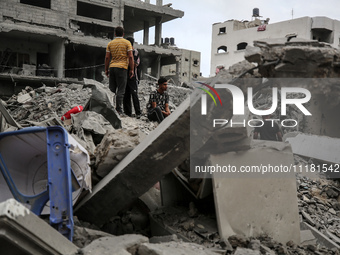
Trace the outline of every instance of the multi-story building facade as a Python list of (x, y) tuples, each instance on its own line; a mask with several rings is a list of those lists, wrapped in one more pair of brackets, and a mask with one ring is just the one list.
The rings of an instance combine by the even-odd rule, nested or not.
[[(171, 8), (169, 4), (163, 5), (163, 0), (156, 0), (156, 4), (151, 4), (149, 0), (19, 0), (0, 0), (0, 73), (5, 74), (10, 73), (14, 75), (23, 70), (29, 75), (52, 76), (56, 78), (89, 78), (99, 80), (103, 78), (102, 74), (104, 67), (105, 49), (109, 41), (113, 39), (115, 27), (123, 26), (125, 30), (125, 37), (130, 36), (139, 31), (143, 31), (143, 44), (135, 44), (140, 53), (143, 64), (141, 69), (145, 72), (150, 69), (150, 75), (158, 78), (161, 74), (161, 65), (176, 64), (180, 67), (178, 60), (183, 52), (176, 48), (165, 48), (161, 46), (162, 24), (183, 16), (185, 12)], [(154, 45), (149, 45), (149, 31), (150, 27), (155, 27), (155, 41)]]
[[(178, 49), (181, 51), (181, 55), (176, 59), (178, 60), (175, 64), (163, 65), (161, 71), (162, 75), (172, 79), (175, 83), (179, 84), (184, 82), (185, 83), (189, 83), (192, 81), (196, 80), (201, 76), (200, 69), (200, 63), (201, 53), (196, 51), (184, 49)], [(174, 47), (172, 44), (170, 47)]]
[(228, 68), (232, 65), (240, 61), (244, 60), (244, 52), (247, 45), (253, 45), (253, 41), (268, 38), (289, 38), (294, 37), (311, 40), (316, 40), (328, 43), (334, 47), (338, 48), (340, 43), (340, 21), (331, 19), (326, 17), (303, 17), (301, 18), (293, 19), (276, 23), (268, 24), (269, 19), (263, 20), (256, 18), (252, 21), (243, 21), (231, 20), (221, 23), (213, 24), (212, 31), (211, 64), (210, 75), (214, 76), (218, 68)]

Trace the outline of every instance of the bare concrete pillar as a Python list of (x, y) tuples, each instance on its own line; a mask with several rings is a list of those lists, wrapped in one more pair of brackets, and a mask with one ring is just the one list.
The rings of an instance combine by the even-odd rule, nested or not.
[(155, 45), (160, 46), (161, 42), (162, 32), (162, 25), (161, 20), (162, 22), (162, 17), (158, 17), (156, 18), (155, 31)]
[(157, 0), (156, 3), (156, 5), (161, 6), (163, 5), (163, 0)]
[(158, 55), (156, 59), (155, 57), (155, 61), (152, 63), (151, 70), (151, 75), (154, 77), (158, 78), (160, 77), (161, 67), (160, 62), (161, 58), (160, 54), (159, 57)]
[(56, 71), (55, 70), (55, 74), (58, 78), (62, 78), (64, 77), (65, 61), (65, 40), (56, 40), (55, 42), (50, 45), (50, 54), (51, 58), (50, 60), (50, 64)]
[(144, 29), (143, 40), (143, 44), (145, 45), (149, 45), (149, 23), (148, 21), (144, 21)]
[(146, 3), (150, 4), (150, 0), (145, 0), (145, 4)]
[(176, 57), (176, 75), (178, 78), (178, 82), (180, 85), (182, 81), (181, 70), (181, 59), (180, 57)]

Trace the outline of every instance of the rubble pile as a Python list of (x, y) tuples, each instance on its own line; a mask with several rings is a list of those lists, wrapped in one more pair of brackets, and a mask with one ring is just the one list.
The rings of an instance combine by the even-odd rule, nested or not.
[(339, 229), (340, 225), (340, 202), (339, 204), (340, 185), (337, 180), (327, 179), (317, 176), (309, 177), (299, 174), (297, 175), (298, 201), (299, 210), (304, 222), (313, 227), (336, 243), (340, 245), (340, 233)]
[[(160, 209), (152, 213), (153, 218), (164, 224), (166, 230), (178, 236), (183, 241), (197, 243), (209, 249), (224, 251), (228, 254), (319, 254), (340, 254), (336, 248), (328, 248), (318, 242), (315, 236), (311, 235), (312, 237), (303, 241), (299, 246), (292, 241), (288, 241), (285, 245), (274, 240), (269, 236), (264, 234), (255, 238), (238, 235), (231, 236), (226, 240), (219, 237), (216, 225), (216, 218), (214, 214), (202, 214), (196, 210), (192, 215), (192, 205), (187, 207), (166, 208)], [(302, 197), (307, 195), (301, 195), (301, 192), (306, 192), (305, 186), (309, 184), (311, 188), (321, 181), (313, 181), (307, 177), (298, 176), (297, 181), (300, 185), (298, 196), (299, 200), (299, 208), (302, 214), (304, 221), (311, 222), (318, 222), (320, 230), (326, 228), (329, 224), (333, 224), (325, 235), (331, 238), (337, 243), (337, 237), (332, 238), (336, 234), (331, 234), (337, 231), (337, 224), (340, 220), (339, 216), (330, 213), (329, 217), (323, 217), (321, 213), (311, 212), (312, 217), (303, 211), (308, 209), (302, 206), (307, 203)], [(326, 202), (314, 202), (328, 207)], [(325, 184), (329, 181), (324, 180)], [(242, 251), (246, 253), (237, 253)]]
[(57, 124), (60, 120), (62, 115), (64, 114), (72, 108), (79, 105), (83, 105), (87, 102), (91, 95), (91, 88), (85, 88), (81, 85), (77, 84), (65, 84), (61, 83), (56, 87), (49, 87), (45, 86), (35, 89), (27, 87), (18, 94), (13, 96), (7, 100), (5, 105), (8, 110), (10, 115), (23, 127), (39, 125), (40, 126), (48, 126), (48, 123), (52, 121), (53, 124)]
[[(185, 207), (173, 207), (159, 208), (158, 204), (151, 206), (141, 198), (122, 212), (110, 206), (108, 211), (103, 205), (101, 211), (107, 210), (99, 222), (103, 220), (101, 228), (74, 218), (75, 225), (73, 242), (79, 249), (78, 254), (133, 254), (137, 255), (152, 254), (237, 254), (339, 254), (340, 236), (340, 183), (336, 180), (330, 180), (325, 176), (316, 175), (312, 177), (302, 174), (296, 175), (298, 206), (300, 216), (301, 236), (301, 244), (296, 244), (292, 241), (285, 243), (279, 243), (267, 235), (262, 234), (255, 238), (238, 235), (233, 235), (226, 239), (221, 238), (218, 233), (215, 207), (212, 203), (215, 198), (209, 197), (211, 204), (203, 204), (194, 199)], [(146, 155), (137, 160), (139, 166), (122, 161), (158, 124), (147, 120), (146, 111), (150, 92), (158, 88), (155, 82), (141, 81), (139, 85), (139, 97), (143, 115), (140, 119), (116, 115), (112, 118), (114, 95), (110, 92), (106, 84), (60, 84), (54, 88), (43, 86), (36, 89), (27, 87), (20, 93), (3, 102), (9, 114), (21, 127), (61, 125), (85, 147), (91, 156), (92, 181), (95, 185), (106, 176), (115, 168), (114, 178), (110, 179), (105, 188), (99, 189), (94, 192), (100, 198), (114, 194), (120, 198), (115, 201), (116, 207), (138, 197), (144, 190), (136, 196), (141, 177), (146, 175), (153, 181), (162, 178), (150, 171), (146, 161), (150, 159), (157, 161), (184, 148), (171, 148), (164, 151), (160, 151), (158, 140), (147, 148), (154, 146), (150, 151), (142, 150)], [(235, 81), (237, 76), (248, 78), (271, 77), (337, 77), (340, 66), (338, 60), (340, 53), (336, 50), (323, 43), (292, 39), (289, 43), (285, 40), (261, 41), (255, 42), (255, 47), (247, 47), (246, 60), (236, 64), (227, 70), (222, 70), (214, 79), (215, 83)], [(174, 111), (191, 93), (192, 89), (169, 85), (168, 90), (170, 97), (170, 110)], [(271, 106), (271, 90), (264, 86), (253, 97), (255, 107), (265, 108)], [(79, 105), (84, 106), (84, 111), (71, 115), (71, 120), (63, 121), (62, 116), (71, 109)], [(152, 228), (156, 228), (158, 223), (167, 235), (151, 237)], [(295, 155), (295, 165), (307, 166), (314, 162), (308, 161)], [(297, 119), (302, 122), (301, 116), (293, 109), (288, 109), (287, 118)], [(179, 155), (170, 159), (177, 164), (179, 160)], [(99, 105), (103, 108), (95, 111), (91, 108)], [(96, 206), (95, 219), (101, 213)], [(294, 185), (293, 199), (295, 196), (295, 179), (291, 179)], [(180, 144), (185, 139), (177, 135)], [(174, 137), (172, 133), (166, 133), (166, 137)], [(172, 146), (171, 142), (165, 139), (167, 146)], [(99, 101), (105, 101), (105, 107), (101, 106)], [(304, 129), (299, 127), (291, 131), (300, 131)], [(107, 98), (100, 98), (105, 93)], [(257, 67), (250, 62), (258, 63)], [(106, 109), (112, 111), (108, 115)], [(164, 167), (156, 173), (164, 171)], [(92, 86), (98, 86), (97, 91)], [(279, 115), (273, 118), (281, 119)], [(183, 122), (188, 120), (183, 116)], [(112, 213), (113, 217), (107, 222)], [(126, 185), (125, 189), (119, 185)], [(12, 127), (6, 131), (17, 128)]]
[(293, 38), (289, 41), (285, 38), (280, 38), (278, 39), (268, 39), (260, 41), (254, 41), (254, 47), (250, 46), (247, 46), (245, 55), (245, 59), (251, 62), (256, 62), (259, 66), (259, 72), (262, 77), (289, 78), (322, 78), (339, 77), (340, 63), (340, 54), (339, 50), (334, 48), (326, 43), (320, 42), (313, 40), (307, 40), (299, 38)]

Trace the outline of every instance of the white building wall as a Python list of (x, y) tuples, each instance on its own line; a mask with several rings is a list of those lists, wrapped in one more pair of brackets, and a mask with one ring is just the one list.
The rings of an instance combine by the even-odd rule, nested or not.
[[(258, 27), (246, 28), (247, 29), (234, 30), (234, 25), (236, 28), (239, 21), (232, 20), (221, 23), (213, 24), (212, 33), (211, 62), (210, 76), (214, 76), (216, 71), (216, 67), (222, 65), (227, 69), (232, 65), (240, 61), (244, 60), (244, 50), (237, 50), (237, 44), (244, 42), (253, 47), (253, 41), (270, 38), (283, 38), (290, 34), (296, 34), (297, 38), (312, 39), (312, 28), (327, 29), (332, 29), (334, 40), (332, 40), (332, 47), (339, 47), (340, 41), (340, 21), (334, 20), (324, 17), (315, 17), (313, 18), (307, 17), (300, 18), (266, 25), (266, 31), (257, 31)], [(221, 46), (227, 46), (227, 52), (218, 53), (218, 48)], [(220, 28), (226, 27), (226, 33), (219, 33)]]

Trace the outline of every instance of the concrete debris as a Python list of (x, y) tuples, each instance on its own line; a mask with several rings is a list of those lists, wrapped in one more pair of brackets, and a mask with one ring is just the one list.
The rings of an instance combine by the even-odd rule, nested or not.
[(298, 201), (299, 210), (303, 217), (303, 221), (314, 227), (313, 235), (317, 232), (322, 235), (327, 236), (336, 243), (340, 244), (340, 233), (338, 230), (340, 226), (340, 211), (338, 199), (339, 194), (338, 192), (336, 197), (333, 192), (326, 192), (329, 190), (338, 190), (340, 186), (338, 180), (328, 180), (315, 175), (313, 178), (300, 175), (297, 175)]
[(310, 244), (315, 245), (317, 241), (316, 237), (313, 234), (311, 230), (301, 230), (301, 245), (308, 245)]
[(101, 142), (96, 148), (95, 154), (96, 160), (94, 168), (97, 175), (103, 178), (129, 153), (140, 143), (141, 138), (141, 134), (138, 128), (133, 129), (135, 130), (119, 129), (121, 130), (111, 131), (107, 132)]
[[(189, 119), (192, 111), (196, 112), (200, 110), (200, 94), (197, 93), (184, 101), (170, 116), (163, 121), (153, 133), (149, 135), (147, 140), (144, 140), (94, 188), (93, 194), (89, 194), (76, 208), (76, 214), (80, 218), (97, 224), (101, 226), (108, 221), (111, 216), (124, 209), (138, 197), (142, 195), (148, 190), (165, 175), (169, 173), (176, 167), (189, 157), (189, 150), (196, 151), (203, 146), (213, 133), (213, 127), (209, 126), (205, 127), (205, 134), (192, 148), (190, 142), (190, 123)], [(220, 108), (216, 110), (223, 117), (230, 118), (232, 114), (229, 106), (227, 110)], [(221, 95), (231, 99), (230, 93), (223, 91)], [(199, 135), (200, 119), (198, 118), (196, 127)], [(232, 104), (229, 99), (227, 104)], [(198, 113), (197, 116), (202, 116)]]
[(113, 105), (111, 102), (110, 98), (110, 96), (112, 100), (112, 94), (108, 88), (109, 87), (104, 87), (104, 85), (94, 80), (84, 79), (84, 81), (85, 85), (91, 87), (92, 89), (92, 95), (84, 108), (89, 111), (94, 111), (98, 113), (98, 114), (102, 114), (111, 124), (115, 129), (121, 128), (121, 121), (118, 116), (118, 114)]
[(78, 105), (81, 105), (88, 101), (91, 94), (91, 89), (75, 86), (68, 88), (67, 84), (60, 84), (54, 88), (43, 86), (34, 90), (30, 87), (27, 87), (23, 92), (27, 94), (33, 91), (33, 96), (31, 100), (27, 102), (17, 103), (18, 96), (14, 95), (6, 101), (6, 106), (11, 116), (23, 127), (33, 126), (30, 121), (37, 123), (43, 122), (51, 118), (56, 118), (60, 120), (61, 116), (69, 110)]
[(29, 93), (25, 93), (27, 94), (18, 94), (17, 102), (22, 104), (25, 103), (29, 102), (32, 98)]
[(78, 248), (45, 222), (17, 201), (13, 199), (10, 199), (0, 204), (0, 225), (1, 229), (0, 233), (1, 251), (2, 254), (36, 254), (42, 255), (49, 254), (72, 255), (77, 253)]
[(112, 237), (114, 236), (110, 234), (102, 231), (92, 229), (78, 226), (74, 226), (74, 233), (73, 242), (77, 247), (82, 248), (83, 248), (88, 245), (93, 241), (99, 238), (104, 237)]
[(97, 239), (90, 244), (85, 247), (86, 248), (81, 249), (81, 254), (86, 255), (109, 255), (113, 254), (122, 255), (128, 255), (135, 254), (140, 246), (144, 243), (148, 242), (148, 238), (144, 236), (140, 235), (123, 235), (125, 236), (109, 237), (104, 237)]
[[(76, 220), (75, 235), (73, 241), (78, 247), (58, 243), (57, 254), (133, 254), (137, 255), (156, 254), (300, 254), (340, 254), (340, 183), (336, 180), (327, 180), (323, 174), (298, 174), (294, 177), (274, 180), (252, 179), (216, 179), (209, 183), (201, 180), (193, 184), (185, 172), (180, 170), (189, 156), (188, 141), (189, 134), (188, 119), (189, 102), (179, 105), (192, 91), (193, 86), (177, 87), (169, 86), (171, 116), (159, 125), (148, 121), (145, 115), (149, 93), (156, 88), (154, 81), (141, 81), (138, 92), (144, 116), (140, 119), (119, 116), (114, 109), (113, 96), (107, 86), (85, 78), (84, 84), (60, 84), (56, 87), (26, 88), (18, 95), (14, 95), (4, 103), (5, 111), (1, 110), (1, 131), (36, 125), (62, 125), (90, 154), (93, 179), (96, 185), (92, 194), (88, 194), (77, 206), (76, 214), (88, 223)], [(255, 42), (255, 47), (246, 47), (246, 61), (238, 63), (226, 70), (221, 70), (216, 77), (207, 79), (208, 84), (227, 83), (241, 74), (246, 78), (269, 77), (281, 78), (298, 77), (339, 77), (340, 55), (338, 51), (321, 42), (299, 40), (292, 38), (289, 43), (284, 40), (265, 40)], [(255, 150), (250, 138), (250, 130), (240, 129), (239, 135), (228, 136), (212, 153), (217, 153), (211, 159), (223, 166), (227, 159), (229, 164), (244, 163), (244, 154), (253, 153), (246, 161), (262, 161), (293, 163), (293, 157), (286, 144), (279, 144), (275, 150), (267, 144)], [(184, 207), (161, 207), (159, 190), (150, 187), (175, 168), (177, 176), (189, 184), (191, 196), (183, 196)], [(303, 167), (315, 164), (320, 160), (335, 163), (337, 158), (328, 159), (325, 154), (319, 153), (314, 154), (294, 151), (294, 165)], [(265, 107), (271, 105), (270, 90), (264, 89), (253, 97), (256, 104)], [(84, 111), (73, 115), (69, 122), (61, 122), (60, 117), (73, 107), (85, 104)], [(193, 146), (197, 150), (214, 139), (221, 140), (222, 133), (210, 134)], [(17, 217), (8, 212), (6, 218), (34, 227), (31, 223), (23, 223), (18, 219), (31, 217), (29, 211), (18, 210), (24, 214)], [(173, 192), (174, 196), (162, 197), (165, 204), (176, 203), (175, 196), (184, 189), (171, 190), (171, 185), (167, 185), (167, 192)], [(47, 239), (53, 229), (45, 225), (37, 231), (46, 231), (47, 235), (40, 233), (41, 239)], [(13, 247), (21, 245), (21, 231), (18, 236), (12, 235)], [(292, 110), (287, 115), (300, 120), (301, 116)], [(231, 118), (231, 111), (225, 111), (225, 119)], [(306, 147), (322, 147), (318, 139), (317, 146), (313, 144)], [(215, 205), (213, 203), (212, 186), (215, 190)], [(242, 158), (236, 155), (242, 149)], [(25, 249), (30, 246), (22, 241)], [(305, 131), (301, 125), (297, 131)], [(323, 94), (329, 94), (329, 87)], [(292, 135), (286, 139), (295, 140)], [(256, 62), (258, 67), (249, 62)], [(338, 97), (338, 89), (334, 94)], [(33, 223), (41, 223), (34, 219)], [(68, 249), (63, 253), (58, 251)]]
[[(338, 49), (332, 48), (329, 44), (321, 42), (315, 41), (304, 40), (296, 38), (292, 38), (289, 42), (284, 38), (280, 39), (267, 39), (253, 42), (255, 47), (247, 47), (245, 57), (250, 62), (255, 62), (260, 66), (259, 71), (262, 77), (291, 78), (291, 77), (308, 78), (314, 78), (339, 77), (339, 63), (340, 53)], [(275, 61), (277, 59), (280, 63), (276, 67), (270, 66), (264, 66), (265, 62)]]
[[(188, 151), (189, 143), (189, 120), (189, 99), (180, 106), (176, 113), (170, 115), (158, 128), (158, 132), (154, 132), (148, 136), (148, 140), (144, 140), (108, 175), (94, 188), (93, 194), (86, 197), (76, 208), (78, 217), (85, 220), (101, 225), (108, 221), (110, 217), (126, 207), (130, 203), (150, 189), (165, 174), (171, 172), (172, 169), (184, 161), (189, 156), (182, 151)], [(161, 166), (156, 164), (162, 162)], [(162, 144), (162, 146), (157, 146), (157, 144)], [(112, 204), (112, 206), (107, 205)]]
[(93, 155), (96, 147), (101, 141), (107, 132), (112, 132), (114, 129), (110, 123), (101, 115), (95, 112), (91, 111), (84, 111), (77, 114), (71, 116), (72, 122), (72, 126), (69, 127), (69, 132), (73, 133), (83, 141), (85, 142), (85, 146), (91, 155)]
[(6, 105), (7, 104), (0, 99), (0, 108), (1, 116), (0, 120), (1, 120), (0, 132), (4, 132), (5, 130), (10, 131), (14, 131), (18, 129), (18, 128), (22, 128), (13, 118), (9, 113), (5, 107)]
[(309, 134), (296, 133), (294, 134), (287, 134), (287, 138), (285, 140), (291, 144), (294, 155), (295, 154), (302, 156), (316, 159), (323, 162), (331, 163), (335, 163), (340, 164), (340, 156), (338, 152), (338, 148), (340, 147), (340, 139), (338, 138), (322, 136), (318, 136)]
[(165, 236), (154, 236), (149, 239), (149, 242), (152, 243), (165, 243), (173, 241), (178, 242), (181, 240), (179, 239), (178, 238), (174, 233), (173, 235)]
[(138, 250), (138, 254), (143, 255), (155, 254), (156, 255), (169, 255), (176, 254), (197, 255), (215, 255), (219, 254), (217, 253), (197, 244), (187, 243), (169, 242), (165, 244), (158, 244), (144, 243), (140, 246)]
[(242, 248), (238, 247), (235, 252), (234, 255), (259, 255), (261, 254), (259, 250), (255, 250), (244, 248)]

